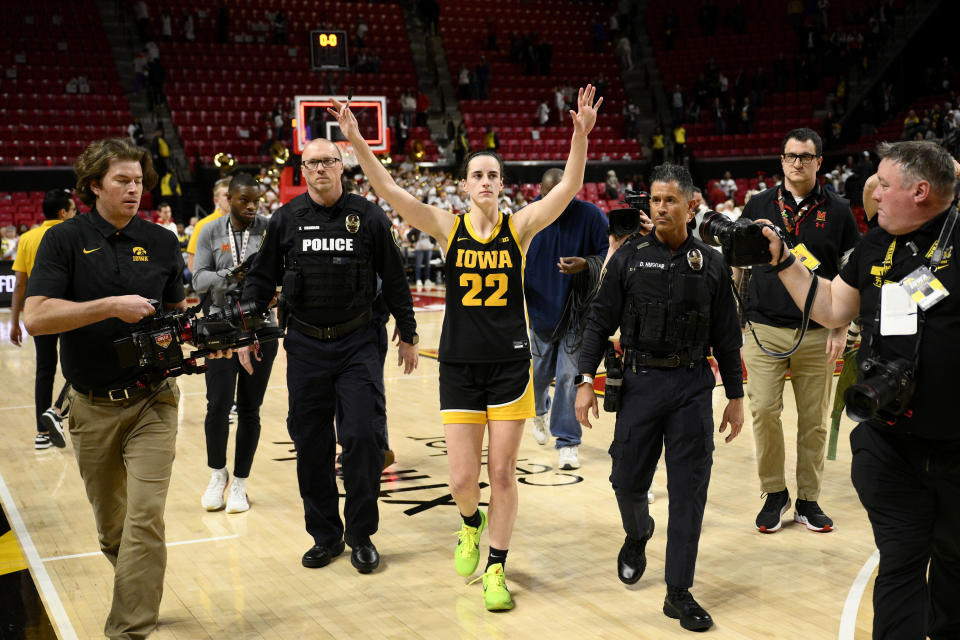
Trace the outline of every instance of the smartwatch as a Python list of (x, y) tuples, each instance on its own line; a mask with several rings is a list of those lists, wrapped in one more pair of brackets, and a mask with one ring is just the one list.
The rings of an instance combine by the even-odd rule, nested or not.
[(574, 380), (574, 384), (578, 387), (583, 384), (588, 383), (592, 385), (594, 381), (590, 375), (582, 374), (576, 374)]

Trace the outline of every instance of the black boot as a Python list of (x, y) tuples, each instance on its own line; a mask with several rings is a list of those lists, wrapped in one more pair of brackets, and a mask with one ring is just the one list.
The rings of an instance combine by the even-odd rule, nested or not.
[(618, 556), (618, 577), (624, 584), (635, 584), (642, 576), (646, 567), (645, 547), (648, 540), (652, 537), (654, 530), (654, 520), (649, 517), (649, 526), (644, 536), (638, 540), (627, 536)]
[(664, 602), (663, 611), (666, 616), (680, 621), (680, 625), (685, 629), (693, 631), (705, 631), (713, 625), (713, 621), (711, 617), (695, 600), (687, 588), (672, 587), (668, 585), (666, 598)]

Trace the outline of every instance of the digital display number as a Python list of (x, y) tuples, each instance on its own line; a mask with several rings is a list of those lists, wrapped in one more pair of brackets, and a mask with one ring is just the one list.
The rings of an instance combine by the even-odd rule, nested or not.
[(347, 51), (347, 43), (346, 30), (316, 30), (311, 32), (311, 67), (316, 70), (347, 70), (349, 66)]

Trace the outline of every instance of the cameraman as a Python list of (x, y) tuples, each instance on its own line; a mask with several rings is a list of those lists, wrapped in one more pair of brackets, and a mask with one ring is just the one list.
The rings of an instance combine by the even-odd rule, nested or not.
[[(831, 282), (820, 278), (811, 316), (826, 327), (844, 327), (859, 314), (864, 324), (859, 363), (881, 359), (915, 371), (915, 388), (910, 397), (909, 378), (895, 367), (880, 366), (883, 376), (871, 371), (871, 386), (881, 390), (880, 411), (851, 431), (851, 477), (869, 517), (880, 554), (879, 572), (874, 589), (873, 638), (960, 638), (960, 522), (960, 437), (955, 410), (956, 382), (947, 372), (960, 358), (960, 276), (954, 254), (960, 241), (960, 225), (955, 224), (947, 237), (941, 237), (951, 220), (947, 210), (954, 197), (958, 166), (946, 151), (932, 142), (910, 141), (879, 146), (878, 186), (872, 195), (878, 204), (879, 227), (866, 234), (838, 275)], [(811, 280), (809, 272), (788, 252), (781, 253), (782, 243), (770, 230), (764, 229), (779, 276), (798, 306), (804, 303)], [(898, 282), (926, 265), (950, 295), (919, 312)], [(945, 251), (936, 256), (934, 243)], [(907, 399), (903, 412), (896, 405)], [(905, 389), (891, 387), (903, 381)]]
[(142, 380), (142, 370), (120, 367), (113, 340), (130, 335), (130, 325), (156, 312), (150, 300), (158, 300), (164, 309), (185, 309), (182, 260), (176, 235), (137, 216), (142, 191), (158, 181), (149, 152), (121, 139), (107, 139), (91, 143), (76, 161), (77, 193), (84, 203), (93, 207), (89, 214), (77, 216), (47, 231), (28, 284), (24, 313), (26, 327), (32, 335), (60, 333), (62, 371), (74, 390), (68, 425), (80, 471), (97, 524), (101, 550), (114, 567), (114, 596), (104, 631), (108, 638), (144, 638), (156, 627), (166, 562), (163, 513), (175, 450), (179, 391), (173, 379)]
[(742, 340), (730, 284), (730, 272), (719, 253), (688, 234), (687, 224), (694, 216), (693, 182), (688, 169), (667, 163), (654, 168), (651, 177), (650, 211), (655, 233), (630, 237), (620, 250), (611, 242), (609, 261), (601, 277), (599, 290), (592, 304), (584, 333), (577, 379), (576, 418), (590, 428), (588, 412), (599, 415), (592, 381), (609, 339), (619, 325), (624, 352), (621, 400), (610, 450), (614, 465), (610, 476), (627, 536), (618, 558), (618, 576), (623, 583), (634, 584), (646, 568), (645, 547), (655, 528), (646, 497), (662, 448), (669, 476), (669, 516), (665, 579), (668, 587), (663, 612), (689, 630), (705, 630), (714, 624), (711, 617), (690, 595), (712, 462), (713, 442), (713, 391), (716, 379), (705, 356), (712, 345), (729, 400), (722, 417), (721, 433), (730, 425), (727, 443), (737, 436), (743, 424), (742, 375), (739, 353)]
[[(260, 410), (278, 348), (277, 340), (263, 342), (256, 353), (247, 348), (238, 349), (237, 359), (222, 359), (208, 364), (205, 374), (207, 404), (204, 425), (208, 467), (212, 470), (211, 479), (201, 498), (201, 506), (208, 511), (215, 511), (226, 507), (227, 513), (241, 513), (249, 509), (246, 487), (260, 435)], [(246, 260), (257, 253), (265, 235), (268, 218), (256, 214), (260, 204), (260, 187), (252, 176), (246, 173), (237, 173), (229, 184), (227, 199), (229, 215), (214, 220), (202, 228), (196, 244), (194, 287), (199, 294), (210, 292), (212, 312), (219, 311), (226, 306), (228, 292), (238, 296), (244, 274), (238, 272)], [(224, 495), (229, 479), (226, 463), (230, 411), (236, 393), (237, 425), (235, 441), (234, 478), (225, 504)], [(272, 311), (265, 331), (279, 332)]]
[[(762, 351), (753, 339), (746, 339), (742, 353), (749, 379), (747, 390), (750, 400), (759, 479), (766, 500), (754, 523), (763, 534), (780, 531), (783, 516), (791, 506), (785, 475), (785, 453), (782, 418), (784, 380), (789, 367), (797, 409), (796, 513), (793, 518), (815, 532), (831, 532), (834, 523), (818, 506), (827, 441), (827, 409), (836, 361), (845, 346), (846, 326), (833, 331), (811, 324), (798, 350), (788, 359), (776, 358)], [(818, 185), (817, 173), (822, 163), (822, 140), (817, 133), (804, 127), (787, 132), (782, 144), (781, 160), (784, 182), (753, 197), (744, 208), (741, 220), (770, 219), (793, 243), (789, 248), (806, 256), (808, 265), (818, 262), (816, 272), (830, 279), (838, 273), (842, 256), (856, 245), (859, 234), (848, 202)], [(744, 309), (761, 343), (772, 350), (787, 351), (800, 333), (802, 314), (791, 306), (789, 296), (768, 266), (753, 266)]]

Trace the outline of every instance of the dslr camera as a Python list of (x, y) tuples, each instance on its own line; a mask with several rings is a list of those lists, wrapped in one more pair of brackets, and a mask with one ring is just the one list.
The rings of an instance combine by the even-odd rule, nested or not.
[(608, 214), (608, 235), (623, 236), (629, 236), (638, 232), (640, 228), (640, 211), (649, 216), (650, 206), (650, 198), (648, 193), (643, 191), (637, 192), (627, 189), (624, 196), (624, 200), (627, 208), (610, 210)]
[(780, 230), (773, 225), (757, 223), (749, 219), (739, 218), (735, 222), (720, 212), (710, 211), (705, 216), (700, 226), (700, 235), (704, 242), (721, 248), (725, 260), (728, 266), (741, 267), (769, 263), (772, 258), (769, 249), (769, 242), (762, 232), (763, 227), (771, 228), (782, 238)]
[[(259, 314), (251, 301), (240, 305), (238, 297), (227, 297), (227, 303), (222, 311), (199, 317), (200, 305), (184, 310), (173, 310), (144, 318), (134, 328), (131, 335), (113, 341), (121, 366), (163, 371), (165, 377), (204, 372), (206, 366), (197, 364), (196, 359), (217, 351), (242, 347), (256, 342), (276, 339), (280, 333), (258, 336), (255, 332), (266, 325), (269, 317), (267, 310)], [(185, 357), (181, 347), (185, 342), (198, 348)]]
[(898, 416), (906, 412), (915, 388), (915, 363), (903, 358), (888, 360), (877, 357), (869, 357), (860, 364), (861, 382), (849, 386), (844, 394), (847, 417), (856, 422), (862, 422), (881, 417), (880, 413), (892, 416)]

